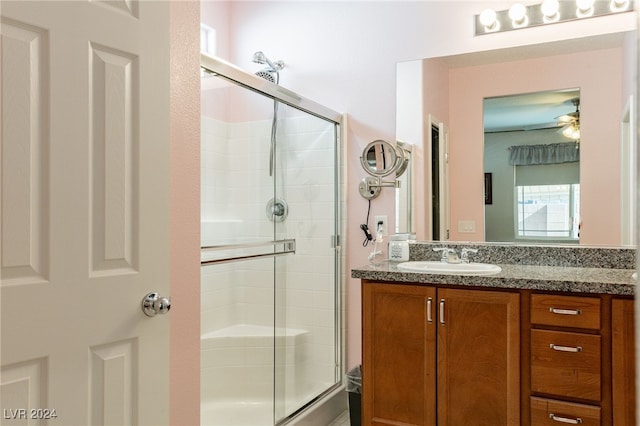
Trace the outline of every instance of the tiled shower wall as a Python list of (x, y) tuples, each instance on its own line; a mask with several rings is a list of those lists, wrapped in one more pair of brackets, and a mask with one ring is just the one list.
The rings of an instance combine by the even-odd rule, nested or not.
[[(335, 253), (331, 246), (331, 236), (335, 234), (334, 215), (335, 144), (333, 125), (315, 117), (295, 115), (293, 109), (280, 104), (277, 143), (277, 178), (275, 182), (269, 175), (270, 119), (238, 123), (229, 123), (202, 116), (202, 225), (203, 245), (274, 239), (274, 224), (266, 217), (267, 202), (276, 194), (288, 202), (289, 212), (285, 221), (276, 225), (275, 239), (294, 238), (296, 242), (296, 254), (276, 258), (276, 281), (275, 298), (278, 309), (276, 316), (279, 327), (308, 331), (308, 338), (302, 340), (306, 347), (278, 353), (278, 360), (287, 365), (297, 363), (295, 370), (309, 376), (295, 381), (298, 388), (308, 386), (319, 379), (329, 377), (332, 381), (335, 368), (335, 309)], [(204, 267), (202, 275), (202, 334), (237, 324), (272, 325), (274, 315), (273, 258)], [(313, 390), (295, 389), (296, 394)]]

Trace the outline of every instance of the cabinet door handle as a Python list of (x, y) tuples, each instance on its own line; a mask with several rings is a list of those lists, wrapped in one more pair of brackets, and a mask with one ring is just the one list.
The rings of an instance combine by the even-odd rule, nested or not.
[(441, 299), (440, 304), (439, 314), (440, 318), (440, 324), (444, 325), (445, 323), (444, 313), (445, 309), (445, 299)]
[(550, 412), (549, 417), (549, 418), (557, 422), (571, 424), (580, 424), (582, 423), (582, 419), (578, 417), (579, 418), (570, 418), (566, 417), (558, 416)]
[(432, 300), (433, 300), (430, 296), (427, 300), (427, 321), (428, 323), (432, 323), (433, 322), (432, 313)]
[(564, 346), (560, 345), (550, 344), (550, 348), (556, 351), (567, 352), (577, 353), (582, 351), (582, 347), (579, 346), (575, 347)]
[(551, 307), (550, 306), (549, 311), (554, 314), (565, 315), (579, 315), (583, 312), (579, 309), (567, 309)]

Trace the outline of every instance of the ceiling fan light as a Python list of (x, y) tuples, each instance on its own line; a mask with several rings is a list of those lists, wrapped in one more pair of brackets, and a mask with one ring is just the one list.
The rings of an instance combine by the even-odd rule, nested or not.
[(565, 126), (561, 131), (563, 135), (564, 136), (570, 139), (576, 140), (580, 139), (580, 131), (579, 126), (574, 123)]

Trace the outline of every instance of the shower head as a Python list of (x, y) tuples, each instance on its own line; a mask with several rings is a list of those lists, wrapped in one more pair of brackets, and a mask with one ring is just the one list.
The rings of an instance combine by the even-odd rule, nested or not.
[(276, 75), (275, 77), (274, 74), (277, 74), (277, 71), (273, 71), (270, 69), (262, 69), (264, 70), (256, 71), (255, 75), (273, 83), (277, 83)]
[(263, 52), (262, 51), (258, 51), (254, 53), (252, 61), (255, 63), (261, 64), (265, 64), (267, 63), (267, 59)]
[(285, 65), (283, 61), (279, 60), (274, 62), (270, 61), (262, 51), (258, 51), (254, 53), (252, 61), (259, 64), (267, 64), (269, 68), (273, 71), (278, 71), (283, 69)]
[(273, 83), (278, 84), (279, 82), (279, 70), (283, 69), (285, 65), (283, 61), (279, 60), (274, 62), (270, 61), (262, 51), (256, 51), (253, 56), (253, 62), (261, 64), (265, 64), (268, 66), (266, 68), (255, 73), (258, 76), (264, 79)]

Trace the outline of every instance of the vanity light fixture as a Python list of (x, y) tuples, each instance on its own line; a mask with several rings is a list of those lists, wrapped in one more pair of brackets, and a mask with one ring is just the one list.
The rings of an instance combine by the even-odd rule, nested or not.
[(514, 3), (510, 8), (508, 14), (511, 20), (513, 28), (519, 28), (526, 27), (528, 24), (527, 8), (523, 4), (519, 3)]
[(558, 22), (560, 18), (559, 7), (560, 9), (559, 0), (546, 0), (541, 4), (540, 8), (543, 15), (543, 21), (546, 25), (546, 23), (551, 23)]
[(491, 9), (484, 9), (479, 16), (479, 22), (483, 25), (485, 32), (495, 32), (500, 30), (500, 23), (497, 19), (497, 15), (495, 10)]
[(595, 17), (606, 15), (633, 11), (634, 7), (633, 0), (577, 0), (573, 1), (545, 0), (542, 3), (526, 6), (521, 3), (515, 3), (507, 10), (484, 9), (480, 14), (475, 15), (475, 35), (481, 35), (510, 30)]
[(576, 16), (580, 18), (591, 17), (594, 13), (594, 0), (576, 0)]
[(611, 0), (610, 7), (611, 12), (616, 12), (626, 10), (629, 6), (629, 1), (631, 0)]

